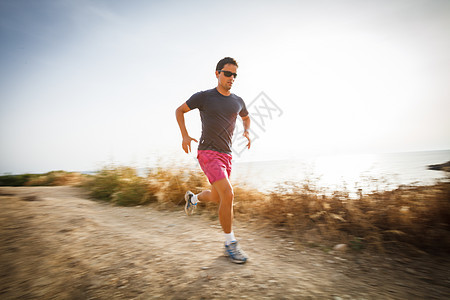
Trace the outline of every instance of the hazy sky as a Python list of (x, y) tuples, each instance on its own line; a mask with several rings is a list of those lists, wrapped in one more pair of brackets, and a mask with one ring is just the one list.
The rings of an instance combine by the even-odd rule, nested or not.
[[(227, 55), (239, 61), (238, 77), (232, 90), (249, 104), (263, 91), (280, 110), (271, 119), (266, 117), (263, 128), (252, 124), (256, 138), (251, 150), (235, 155), (236, 161), (296, 158), (308, 154), (359, 153), (450, 149), (450, 1), (426, 0), (318, 1), (160, 1), (0, 0), (0, 173), (46, 172), (52, 170), (95, 170), (110, 162), (145, 167), (157, 160), (191, 162), (195, 154), (185, 155), (181, 148), (181, 139), (174, 113), (175, 109), (197, 91), (213, 88), (217, 83), (214, 73), (216, 62)], [(187, 126), (192, 136), (198, 138), (201, 132), (198, 111), (187, 114)]]

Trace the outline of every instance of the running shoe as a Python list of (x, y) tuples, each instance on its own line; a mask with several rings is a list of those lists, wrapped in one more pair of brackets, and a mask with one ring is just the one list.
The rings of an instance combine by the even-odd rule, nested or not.
[(245, 253), (240, 247), (237, 241), (235, 241), (226, 246), (225, 244), (225, 249), (224, 254), (230, 258), (232, 262), (236, 263), (241, 264), (245, 263), (248, 259), (248, 257)]
[(185, 207), (185, 211), (187, 215), (192, 215), (194, 212), (197, 206), (195, 205), (198, 205), (193, 203), (192, 204), (191, 199), (194, 195), (191, 191), (187, 191), (185, 195), (185, 200), (186, 202)]

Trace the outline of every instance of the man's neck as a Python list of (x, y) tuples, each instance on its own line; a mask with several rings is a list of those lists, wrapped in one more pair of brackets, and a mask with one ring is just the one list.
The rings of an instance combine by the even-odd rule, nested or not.
[(223, 88), (222, 88), (219, 84), (216, 88), (219, 93), (225, 96), (227, 96), (231, 95), (231, 94), (230, 90), (227, 90)]

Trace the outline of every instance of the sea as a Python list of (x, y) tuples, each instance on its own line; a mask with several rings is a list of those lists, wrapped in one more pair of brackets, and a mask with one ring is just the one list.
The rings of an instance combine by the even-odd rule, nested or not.
[(324, 193), (331, 193), (335, 191), (347, 191), (353, 196), (358, 192), (368, 193), (376, 191), (392, 190), (402, 186), (430, 185), (443, 180), (450, 180), (449, 172), (429, 170), (428, 165), (439, 164), (450, 161), (450, 150), (438, 150), (433, 151), (409, 152), (377, 154), (363, 154), (314, 156), (285, 160), (249, 162), (237, 162), (233, 164), (233, 169), (231, 180), (233, 184), (254, 188), (264, 192), (268, 192), (296, 185), (302, 186), (306, 183)]

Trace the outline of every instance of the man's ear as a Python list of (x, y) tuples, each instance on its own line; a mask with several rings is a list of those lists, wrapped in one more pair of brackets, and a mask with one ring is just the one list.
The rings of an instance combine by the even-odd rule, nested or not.
[(217, 80), (219, 76), (219, 72), (216, 70), (215, 72), (216, 76)]

